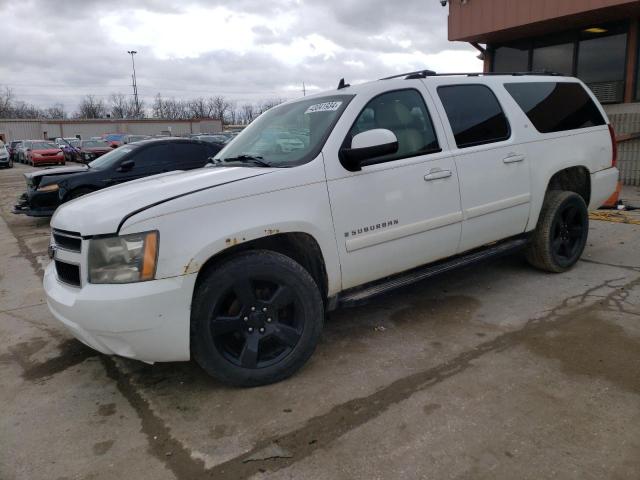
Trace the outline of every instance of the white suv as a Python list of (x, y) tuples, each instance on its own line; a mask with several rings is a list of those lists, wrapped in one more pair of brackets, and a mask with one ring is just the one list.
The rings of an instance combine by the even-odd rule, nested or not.
[[(245, 386), (275, 382), (291, 375), (309, 359), (320, 337), (325, 312), (474, 261), (524, 248), (531, 264), (549, 272), (562, 272), (574, 265), (582, 253), (588, 235), (588, 208), (598, 208), (615, 189), (617, 180), (615, 137), (604, 112), (589, 90), (576, 78), (514, 74), (497, 76), (470, 75), (440, 76), (424, 71), (351, 87), (342, 82), (338, 90), (288, 102), (264, 113), (217, 155), (212, 166), (197, 171), (168, 173), (103, 190), (61, 206), (52, 219), (51, 263), (46, 270), (44, 285), (51, 311), (78, 339), (101, 352), (152, 362), (196, 360), (209, 374), (225, 382)], [(298, 138), (302, 148), (282, 148), (282, 135)]]

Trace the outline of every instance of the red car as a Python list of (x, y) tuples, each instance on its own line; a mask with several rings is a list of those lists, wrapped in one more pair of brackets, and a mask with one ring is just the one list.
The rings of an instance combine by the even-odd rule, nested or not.
[(65, 159), (62, 151), (55, 143), (43, 140), (25, 140), (22, 144), (19, 154), (21, 161), (30, 165), (36, 166), (51, 164), (65, 165)]
[(82, 140), (77, 147), (75, 147), (71, 153), (71, 160), (81, 163), (88, 163), (108, 152), (112, 151), (114, 147), (105, 141), (101, 140)]

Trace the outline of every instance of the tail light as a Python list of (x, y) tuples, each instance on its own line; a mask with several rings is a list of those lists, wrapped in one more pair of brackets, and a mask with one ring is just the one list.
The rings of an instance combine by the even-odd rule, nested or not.
[(608, 125), (611, 138), (612, 146), (612, 159), (611, 164), (612, 168), (617, 166), (618, 152), (618, 147), (617, 143), (616, 136), (613, 126), (610, 124)]

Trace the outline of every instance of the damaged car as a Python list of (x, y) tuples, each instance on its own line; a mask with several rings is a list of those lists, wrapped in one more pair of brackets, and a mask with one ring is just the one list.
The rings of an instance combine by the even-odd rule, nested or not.
[(21, 195), (12, 213), (38, 217), (51, 216), (60, 205), (68, 201), (105, 188), (138, 179), (177, 170), (189, 170), (204, 167), (210, 158), (218, 153), (220, 147), (210, 143), (186, 139), (166, 138), (137, 142), (112, 150), (86, 165), (58, 168), (48, 168), (24, 174), (27, 185), (27, 191)]

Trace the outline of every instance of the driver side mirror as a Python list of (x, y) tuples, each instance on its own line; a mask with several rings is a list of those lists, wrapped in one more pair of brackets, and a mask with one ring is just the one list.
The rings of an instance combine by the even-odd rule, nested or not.
[(363, 161), (382, 156), (393, 154), (398, 151), (398, 141), (396, 135), (391, 131), (387, 129), (373, 129), (355, 135), (352, 139), (351, 148), (343, 148), (340, 152), (340, 160), (345, 169), (352, 172), (361, 171)]
[(119, 172), (127, 172), (131, 170), (132, 170), (136, 163), (132, 160), (124, 160), (120, 165), (117, 170)]

